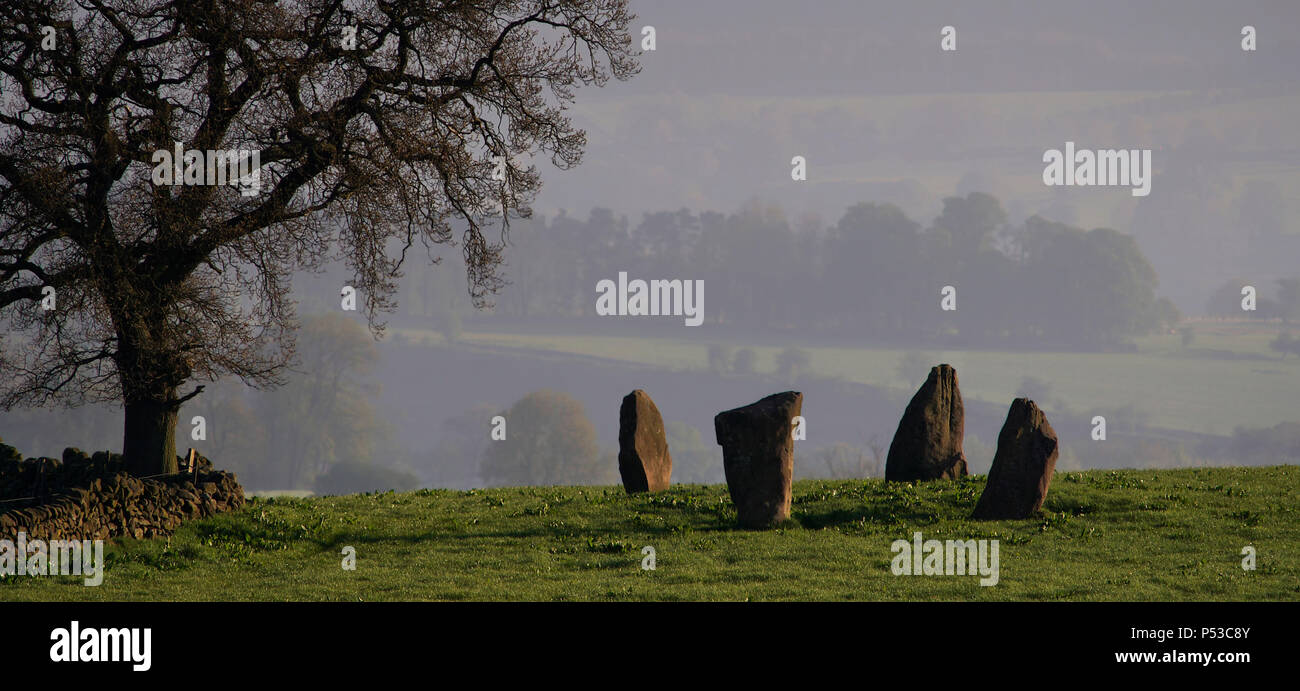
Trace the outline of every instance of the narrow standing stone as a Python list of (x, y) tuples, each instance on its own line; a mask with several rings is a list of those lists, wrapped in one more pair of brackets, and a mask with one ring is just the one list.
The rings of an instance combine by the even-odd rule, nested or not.
[(1021, 519), (1030, 517), (1040, 509), (1047, 494), (1059, 453), (1057, 436), (1041, 410), (1028, 398), (1017, 398), (1012, 403), (998, 439), (998, 445), (985, 488), (973, 513), (973, 519)]
[(672, 462), (666, 438), (664, 423), (657, 407), (645, 391), (638, 389), (625, 396), (620, 407), (619, 456), (619, 468), (624, 487), (629, 494), (640, 492), (666, 490), (670, 484)]

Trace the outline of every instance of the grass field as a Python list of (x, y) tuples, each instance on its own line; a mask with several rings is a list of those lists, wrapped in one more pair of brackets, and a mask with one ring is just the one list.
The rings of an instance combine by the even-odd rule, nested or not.
[[(948, 362), (957, 368), (964, 398), (1004, 403), (1014, 397), (1023, 378), (1033, 376), (1050, 386), (1051, 399), (1066, 401), (1072, 409), (1092, 414), (1119, 415), (1127, 409), (1143, 416), (1142, 424), (1164, 428), (1227, 436), (1238, 426), (1259, 428), (1300, 419), (1300, 357), (1282, 358), (1267, 347), (1279, 326), (1205, 322), (1197, 325), (1194, 344), (1183, 348), (1177, 335), (1158, 335), (1140, 340), (1138, 352), (1104, 352), (1092, 353), (930, 349), (922, 352), (927, 361)], [(461, 339), (468, 345), (500, 346), (602, 357), (673, 369), (701, 369), (707, 365), (707, 345), (688, 340), (569, 334), (468, 332)], [(901, 348), (810, 347), (802, 346), (811, 356), (811, 373), (896, 389), (908, 396), (924, 381), (924, 369), (905, 381), (899, 373), (899, 362), (911, 351)], [(751, 346), (756, 353), (758, 370), (771, 372), (775, 366), (775, 355), (785, 346)], [(441, 337), (431, 332), (397, 329), (405, 337), (437, 342)]]
[[(100, 587), (84, 587), (76, 577), (10, 577), (0, 580), (0, 600), (1091, 600), (1300, 600), (1300, 518), (1293, 496), (1300, 486), (1300, 466), (1057, 473), (1042, 516), (1030, 520), (977, 522), (968, 519), (985, 477), (911, 485), (886, 485), (880, 480), (796, 482), (792, 519), (776, 531), (738, 531), (725, 486), (684, 486), (654, 495), (627, 496), (620, 487), (511, 488), (463, 491), (438, 490), (300, 499), (257, 499), (238, 512), (186, 524), (171, 540), (121, 540), (107, 547), (108, 571)], [(917, 530), (927, 539), (998, 539), (999, 584), (981, 588), (976, 576), (893, 576), (891, 542), (910, 538)], [(1257, 549), (1258, 569), (1242, 570), (1242, 547)], [(641, 569), (643, 546), (656, 548), (656, 570)], [(356, 549), (356, 571), (341, 569), (343, 547)]]

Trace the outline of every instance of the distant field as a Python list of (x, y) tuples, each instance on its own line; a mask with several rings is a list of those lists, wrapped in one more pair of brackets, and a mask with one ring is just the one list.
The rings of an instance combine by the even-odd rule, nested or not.
[[(1057, 473), (1041, 518), (979, 523), (967, 519), (986, 478), (890, 486), (878, 480), (796, 482), (792, 520), (782, 529), (762, 532), (738, 531), (725, 486), (683, 486), (656, 495), (627, 496), (620, 487), (511, 488), (465, 491), (435, 490), (319, 498), (255, 500), (240, 512), (188, 523), (171, 540), (122, 540), (108, 550), (110, 566), (101, 587), (84, 587), (72, 577), (10, 577), (0, 581), (0, 600), (1160, 600), (1300, 600), (1300, 518), (1294, 496), (1300, 485), (1300, 466)], [(998, 585), (981, 587), (976, 576), (893, 576), (891, 542), (911, 538), (917, 530), (927, 539), (999, 539)], [(1242, 547), (1257, 549), (1257, 570), (1242, 570)], [(340, 569), (343, 547), (356, 548), (356, 571)], [(656, 570), (641, 570), (642, 547), (656, 549)]]
[[(1186, 349), (1177, 335), (1160, 335), (1141, 340), (1137, 353), (1080, 353), (924, 350), (927, 361), (951, 363), (958, 371), (964, 397), (1003, 403), (1011, 401), (1025, 376), (1033, 376), (1049, 385), (1050, 399), (1062, 401), (1075, 411), (1119, 416), (1126, 407), (1145, 417), (1145, 425), (1213, 434), (1230, 434), (1236, 426), (1265, 427), (1288, 421), (1300, 421), (1300, 357), (1281, 358), (1267, 346), (1279, 329), (1276, 325), (1251, 326), (1229, 323), (1196, 323), (1196, 338)], [(695, 369), (707, 366), (707, 346), (697, 341), (610, 336), (527, 333), (470, 333), (463, 334), (463, 342), (474, 345), (501, 346), (602, 357), (674, 369)], [(894, 348), (854, 348), (809, 346), (813, 373), (911, 392), (923, 381), (925, 371), (911, 373), (906, 381), (900, 376), (899, 363), (909, 350)], [(760, 371), (772, 371), (780, 347), (753, 346)], [(406, 337), (440, 340), (434, 333), (398, 329)]]

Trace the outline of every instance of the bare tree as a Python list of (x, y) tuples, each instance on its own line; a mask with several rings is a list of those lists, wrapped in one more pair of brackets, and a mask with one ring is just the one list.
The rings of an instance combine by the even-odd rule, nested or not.
[[(0, 346), (0, 406), (120, 400), (125, 408), (124, 453), (134, 473), (149, 474), (175, 470), (175, 422), (180, 406), (203, 389), (186, 385), (231, 373), (256, 386), (274, 385), (293, 354), (294, 308), (287, 295), (290, 274), (340, 258), (348, 264), (372, 330), (381, 332), (403, 261), (418, 240), (434, 262), (433, 245), (460, 241), (476, 305), (501, 286), (499, 269), (509, 216), (526, 216), (540, 183), (529, 157), (547, 154), (560, 169), (579, 163), (586, 138), (562, 112), (577, 87), (631, 77), (638, 69), (628, 31), (627, 0), (301, 0), (276, 3), (264, 0), (9, 0), (0, 4), (0, 318), (8, 335)], [(239, 186), (220, 184), (226, 164), (239, 172)], [(483, 231), (500, 227), (500, 241), (490, 241)]]

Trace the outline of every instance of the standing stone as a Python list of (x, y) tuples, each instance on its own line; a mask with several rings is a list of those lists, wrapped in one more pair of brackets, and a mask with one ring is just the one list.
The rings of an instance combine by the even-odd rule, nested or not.
[(666, 439), (664, 424), (660, 413), (653, 401), (643, 390), (637, 389), (624, 397), (620, 408), (619, 455), (619, 468), (623, 484), (628, 493), (665, 490), (669, 487), (672, 463)]
[(1030, 517), (1040, 509), (1047, 494), (1059, 453), (1057, 436), (1041, 410), (1028, 398), (1017, 398), (1012, 402), (1008, 415), (999, 435), (997, 448), (985, 488), (974, 510), (973, 519), (1021, 519)]
[(910, 401), (899, 424), (887, 456), (885, 476), (887, 481), (905, 481), (947, 479), (955, 479), (968, 475), (967, 466), (962, 447), (964, 432), (964, 410), (955, 369), (946, 363), (932, 368), (927, 380)]
[(793, 470), (793, 418), (801, 414), (802, 393), (790, 391), (771, 395), (750, 405), (719, 413), (714, 417), (716, 441), (722, 446), (725, 476), (733, 503), (737, 509), (739, 525), (748, 528), (766, 528), (787, 519), (790, 513)]

